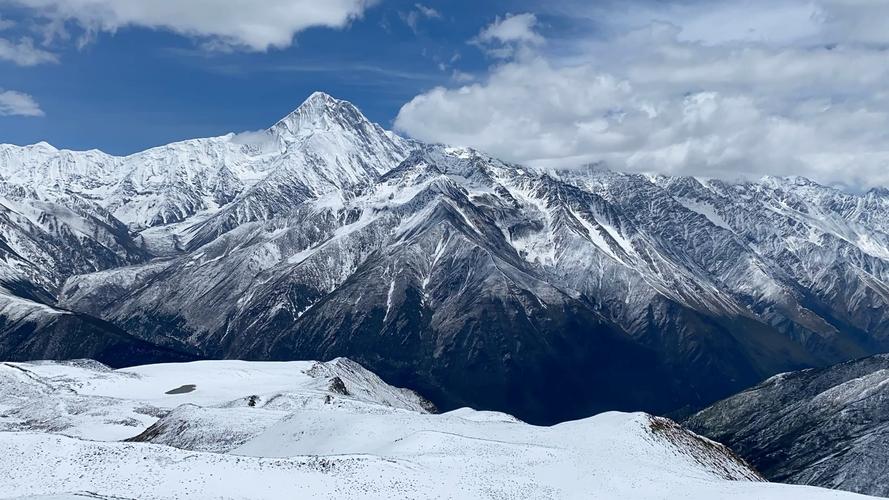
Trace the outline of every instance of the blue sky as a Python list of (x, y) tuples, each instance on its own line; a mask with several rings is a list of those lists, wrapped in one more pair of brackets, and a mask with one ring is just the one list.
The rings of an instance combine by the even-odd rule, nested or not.
[[(487, 61), (481, 49), (467, 43), (482, 28), (517, 5), (508, 2), (470, 1), (427, 2), (441, 17), (419, 17), (414, 28), (406, 24), (410, 12), (417, 12), (416, 1), (387, 1), (370, 8), (344, 28), (315, 27), (296, 34), (292, 47), (257, 52), (206, 50), (199, 39), (151, 28), (127, 27), (113, 33), (101, 32), (82, 49), (74, 42), (56, 42), (46, 49), (57, 55), (58, 63), (23, 66), (0, 60), (0, 87), (30, 93), (46, 115), (42, 117), (0, 116), (0, 142), (24, 144), (45, 140), (59, 147), (78, 149), (97, 148), (120, 155), (175, 140), (266, 127), (294, 108), (312, 91), (321, 90), (356, 103), (372, 119), (390, 127), (400, 107), (414, 96), (430, 88), (451, 83), (454, 71), (484, 72)], [(0, 7), (0, 16), (17, 24), (1, 34), (14, 41), (21, 36), (35, 36), (28, 25), (34, 13), (28, 9)], [(68, 26), (76, 37), (80, 31), (76, 26)]]
[(601, 163), (618, 170), (730, 178), (756, 178), (765, 175), (801, 175), (856, 190), (889, 183), (889, 29), (889, 0), (457, 0), (453, 1), (359, 0), (0, 0), (0, 142), (24, 144), (45, 140), (59, 147), (124, 154), (176, 140), (265, 128), (290, 111), (315, 89), (355, 102), (372, 120), (416, 139), (475, 147), (505, 159), (546, 168)]

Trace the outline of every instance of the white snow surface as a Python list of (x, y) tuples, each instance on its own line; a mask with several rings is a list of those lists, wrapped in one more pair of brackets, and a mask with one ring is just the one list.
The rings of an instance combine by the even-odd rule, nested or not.
[[(534, 427), (504, 414), (466, 409), (429, 415), (425, 401), (410, 391), (391, 387), (353, 361), (338, 359), (326, 363), (215, 361), (156, 365), (117, 370), (89, 361), (0, 364), (0, 489), (0, 498), (82, 499), (87, 498), (266, 498), (472, 498), (527, 499), (546, 498), (645, 499), (690, 498), (823, 499), (864, 498), (850, 493), (766, 483), (722, 446), (689, 433), (672, 422), (644, 414), (608, 413), (551, 427)], [(136, 442), (121, 440), (139, 435)]]
[(0, 144), (0, 187), (10, 186), (27, 193), (27, 199), (53, 200), (72, 190), (93, 200), (136, 231), (180, 222), (196, 215), (213, 215), (223, 205), (249, 198), (253, 189), (278, 183), (295, 184), (317, 197), (335, 190), (368, 183), (381, 173), (397, 165), (406, 153), (406, 141), (370, 122), (351, 104), (317, 91), (298, 108), (265, 131), (180, 141), (123, 157), (113, 156), (97, 150), (83, 151), (60, 150), (46, 143), (24, 146)]

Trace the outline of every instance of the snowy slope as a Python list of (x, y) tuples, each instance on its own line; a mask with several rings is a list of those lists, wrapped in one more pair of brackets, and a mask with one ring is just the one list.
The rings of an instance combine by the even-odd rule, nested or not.
[[(114, 370), (93, 361), (26, 363), (6, 363), (0, 366), (1, 407), (6, 408), (0, 420), (0, 426), (9, 430), (41, 430), (94, 440), (116, 440), (134, 437), (156, 421), (158, 417), (181, 405), (226, 408), (248, 407), (248, 397), (253, 396), (253, 406), (283, 411), (302, 405), (326, 404), (327, 394), (335, 394), (357, 404), (361, 402), (419, 411), (431, 406), (411, 391), (392, 388), (359, 365), (345, 359), (338, 359), (327, 363), (303, 362), (255, 363), (236, 361), (204, 361), (174, 364), (161, 364)], [(350, 388), (347, 395), (330, 391), (334, 378)], [(184, 386), (194, 386), (177, 392)]]
[(265, 196), (285, 188), (310, 196), (330, 190), (363, 186), (398, 163), (407, 153), (408, 142), (371, 123), (350, 104), (316, 92), (296, 110), (264, 132), (189, 140), (162, 146), (124, 157), (115, 157), (95, 150), (82, 152), (56, 149), (45, 143), (27, 146), (0, 145), (0, 179), (9, 184), (33, 192), (36, 198), (53, 201), (67, 192), (78, 193), (95, 201), (134, 230), (183, 221), (203, 211), (216, 211), (232, 202), (239, 221), (266, 218), (277, 210), (284, 210)]
[[(641, 414), (608, 413), (551, 427), (533, 427), (504, 414), (463, 409), (440, 415), (427, 414), (424, 401), (412, 393), (390, 387), (355, 363), (342, 359), (326, 363), (204, 362), (147, 366), (113, 371), (94, 362), (42, 363), (7, 363), (0, 365), (0, 441), (5, 457), (0, 463), (0, 497), (77, 498), (294, 498), (547, 498), (657, 499), (662, 498), (864, 498), (840, 492), (767, 483), (723, 446), (694, 435), (668, 420)], [(137, 438), (120, 441), (127, 431)]]

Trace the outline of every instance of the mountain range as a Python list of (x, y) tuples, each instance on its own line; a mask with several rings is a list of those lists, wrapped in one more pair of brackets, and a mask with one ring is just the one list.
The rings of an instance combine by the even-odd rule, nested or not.
[(611, 172), (596, 166), (562, 170), (539, 170), (504, 162), (475, 150), (407, 140), (368, 121), (354, 105), (318, 92), (268, 130), (174, 143), (125, 157), (57, 149), (45, 143), (0, 148), (0, 360), (90, 357), (114, 366), (204, 358), (269, 360), (353, 358), (390, 383), (417, 390), (443, 410), (469, 406), (505, 411), (531, 423), (549, 424), (614, 409), (681, 413), (700, 408), (783, 371), (824, 366), (889, 350), (889, 189), (849, 193), (800, 178), (766, 178), (753, 182)]

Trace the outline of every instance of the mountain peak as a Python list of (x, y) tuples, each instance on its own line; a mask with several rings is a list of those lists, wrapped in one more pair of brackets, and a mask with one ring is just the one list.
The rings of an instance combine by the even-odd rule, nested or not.
[(319, 130), (329, 130), (334, 127), (351, 128), (363, 128), (371, 123), (351, 102), (337, 99), (324, 92), (316, 91), (309, 96), (300, 106), (273, 126), (270, 130), (280, 136), (290, 136), (295, 137), (309, 135)]
[(300, 107), (305, 106), (309, 104), (316, 103), (341, 103), (346, 102), (338, 99), (322, 91), (315, 91), (308, 97)]

